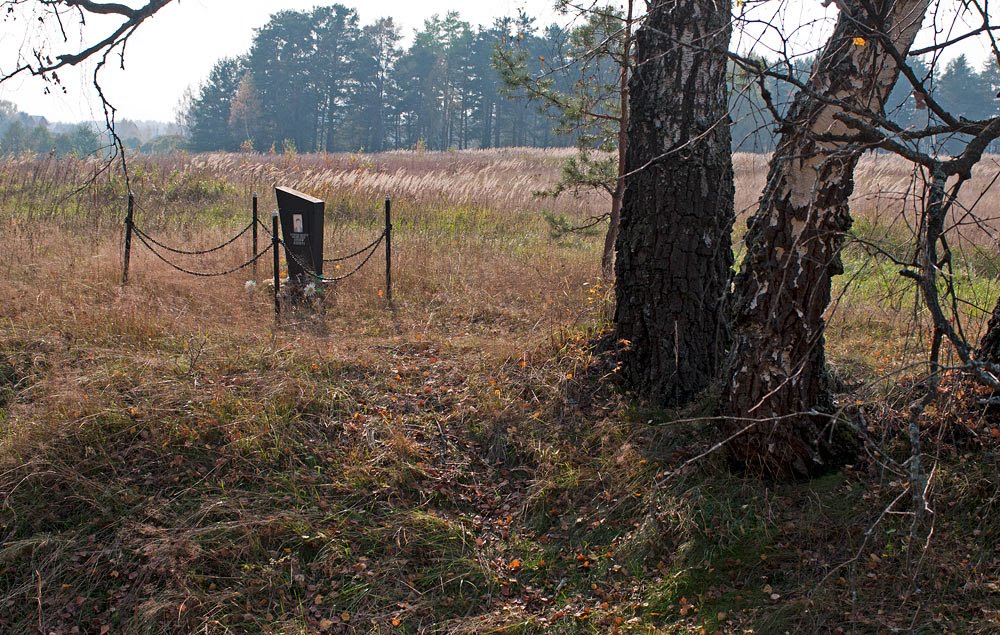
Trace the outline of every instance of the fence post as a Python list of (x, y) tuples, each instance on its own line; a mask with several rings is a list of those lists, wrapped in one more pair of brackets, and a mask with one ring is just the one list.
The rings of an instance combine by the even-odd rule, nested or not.
[(122, 286), (126, 285), (128, 281), (132, 233), (133, 230), (134, 200), (133, 192), (128, 192), (128, 204), (125, 222), (124, 252), (122, 281)]
[(250, 257), (254, 259), (253, 264), (253, 277), (254, 285), (261, 281), (257, 276), (257, 225), (260, 221), (257, 215), (257, 192), (253, 192), (253, 233), (253, 251), (250, 252)]
[(386, 296), (387, 302), (391, 307), (392, 303), (392, 280), (391, 271), (392, 249), (392, 233), (391, 210), (391, 198), (386, 196), (385, 203), (385, 249), (386, 265), (385, 269), (386, 289)]
[(274, 296), (275, 318), (277, 322), (280, 318), (280, 274), (278, 226), (278, 210), (272, 211), (272, 241), (273, 263), (274, 289)]

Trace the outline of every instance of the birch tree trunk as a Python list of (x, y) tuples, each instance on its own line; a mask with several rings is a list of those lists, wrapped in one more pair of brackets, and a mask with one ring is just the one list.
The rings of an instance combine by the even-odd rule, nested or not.
[(729, 3), (710, 0), (669, 0), (654, 3), (636, 37), (636, 66), (630, 85), (630, 121), (625, 165), (626, 183), (616, 247), (616, 335), (629, 342), (621, 357), (623, 377), (636, 392), (663, 406), (685, 403), (714, 381), (728, 340), (723, 308), (730, 282), (734, 190), (726, 81), (727, 50), (731, 32)]
[[(905, 58), (927, 10), (929, 0), (875, 0), (871, 3), (843, 0), (838, 3), (842, 10), (832, 35), (813, 68), (808, 91), (799, 91), (780, 135), (758, 211), (748, 222), (745, 259), (735, 282), (733, 314), (734, 344), (727, 373), (728, 391), (722, 407), (734, 432), (748, 428), (728, 445), (733, 459), (750, 471), (780, 478), (813, 476), (854, 452), (850, 439), (831, 427), (834, 403), (825, 366), (824, 343), (824, 315), (831, 299), (831, 278), (841, 273), (840, 248), (852, 222), (847, 201), (854, 187), (853, 174), (861, 149), (829, 137), (851, 136), (854, 131), (836, 115), (849, 111), (880, 113), (899, 74), (899, 66), (883, 45), (883, 36)], [(748, 427), (747, 418), (763, 421)]]

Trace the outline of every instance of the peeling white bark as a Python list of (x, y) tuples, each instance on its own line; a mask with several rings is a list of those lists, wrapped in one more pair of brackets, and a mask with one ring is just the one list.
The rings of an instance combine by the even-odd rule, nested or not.
[[(850, 136), (853, 131), (837, 115), (866, 109), (879, 115), (900, 70), (876, 38), (866, 38), (863, 46), (853, 39), (862, 34), (858, 25), (878, 26), (854, 0), (844, 0), (842, 5), (851, 15), (841, 15), (833, 35), (815, 64), (809, 85), (840, 104), (815, 99), (807, 91), (798, 95), (790, 111), (788, 131), (781, 135), (758, 211), (751, 220), (746, 239), (747, 255), (735, 285), (735, 342), (728, 400), (723, 409), (730, 415), (782, 418), (782, 423), (758, 426), (741, 437), (734, 450), (748, 464), (761, 460), (760, 453), (780, 438), (782, 442), (764, 463), (764, 470), (778, 474), (813, 470), (823, 463), (825, 451), (818, 433), (819, 421), (807, 414), (789, 418), (796, 413), (834, 409), (826, 384), (823, 345), (824, 313), (831, 298), (831, 277), (842, 272), (838, 253), (851, 221), (847, 200), (853, 188), (853, 171), (860, 152), (847, 150), (841, 142), (817, 139), (817, 135)], [(929, 5), (929, 0), (873, 0), (869, 5), (889, 16), (887, 32), (904, 59)]]

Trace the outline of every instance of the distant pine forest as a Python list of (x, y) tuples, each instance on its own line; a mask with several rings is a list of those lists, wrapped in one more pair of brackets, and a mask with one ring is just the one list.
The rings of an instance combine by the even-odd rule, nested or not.
[[(497, 65), (498, 51), (514, 51), (530, 74), (552, 91), (575, 96), (584, 93), (613, 117), (615, 100), (610, 98), (619, 81), (620, 68), (611, 58), (595, 60), (585, 54), (586, 40), (578, 32), (588, 27), (540, 26), (525, 13), (475, 27), (454, 12), (429, 18), (405, 48), (400, 27), (389, 16), (364, 26), (353, 9), (334, 4), (309, 11), (279, 11), (256, 32), (246, 54), (217, 60), (209, 75), (181, 101), (176, 124), (122, 122), (116, 132), (132, 151), (354, 152), (411, 149), (443, 150), (527, 146), (533, 147), (600, 146), (600, 142), (582, 128), (573, 126), (525, 87), (507, 83)], [(917, 63), (936, 100), (953, 112), (974, 120), (1000, 115), (1000, 72), (992, 61), (977, 70), (964, 55), (932, 68)], [(88, 124), (53, 126), (4, 102), (0, 111), (0, 153), (86, 154), (105, 144), (100, 125)], [(773, 151), (777, 125), (756, 80), (733, 69), (730, 86), (730, 111), (734, 151), (767, 152)], [(902, 127), (932, 124), (928, 111), (920, 108), (903, 79), (889, 100), (886, 115)], [(794, 93), (793, 84), (769, 77), (763, 84), (779, 114)], [(779, 73), (806, 79), (812, 58), (802, 57), (791, 60), (763, 60)], [(947, 154), (953, 139), (932, 140)]]

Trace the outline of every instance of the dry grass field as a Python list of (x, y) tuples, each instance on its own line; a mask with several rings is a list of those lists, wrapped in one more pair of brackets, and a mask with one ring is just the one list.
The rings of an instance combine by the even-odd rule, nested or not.
[[(365, 155), (187, 155), (135, 159), (130, 165), (138, 226), (167, 244), (199, 249), (221, 243), (249, 222), (251, 193), (259, 191), (263, 216), (274, 206), (273, 185), (291, 186), (326, 200), (329, 255), (353, 251), (381, 232), (383, 196), (394, 200), (394, 305), (386, 307), (380, 255), (357, 275), (328, 289), (317, 312), (288, 310), (276, 325), (268, 287), (247, 288), (250, 270), (208, 280), (178, 273), (135, 244), (129, 285), (120, 286), (125, 185), (120, 174), (92, 161), (25, 156), (0, 163), (0, 633), (707, 633), (1000, 633), (1000, 435), (997, 413), (982, 409), (975, 390), (954, 380), (923, 423), (931, 483), (933, 531), (911, 535), (905, 479), (887, 465), (908, 455), (904, 420), (926, 357), (927, 325), (911, 286), (870, 244), (904, 259), (913, 233), (911, 170), (902, 162), (874, 156), (862, 161), (853, 203), (856, 225), (827, 330), (831, 364), (850, 391), (839, 397), (867, 426), (873, 447), (855, 465), (808, 484), (768, 485), (734, 475), (717, 452), (689, 464), (721, 438), (713, 423), (632, 403), (615, 388), (613, 366), (587, 345), (608, 327), (612, 292), (599, 278), (599, 236), (553, 236), (542, 212), (577, 223), (603, 211), (606, 201), (598, 195), (541, 199), (532, 194), (556, 181), (565, 151), (513, 150)], [(999, 166), (988, 158), (962, 199), (979, 217), (954, 213), (958, 313), (973, 340), (1000, 291), (996, 233), (1000, 196), (990, 188)], [(767, 157), (740, 154), (737, 166), (737, 239), (764, 183)], [(249, 240), (204, 257), (175, 257), (180, 265), (203, 271), (227, 269), (249, 258)], [(261, 279), (270, 276), (269, 255), (260, 262)]]

